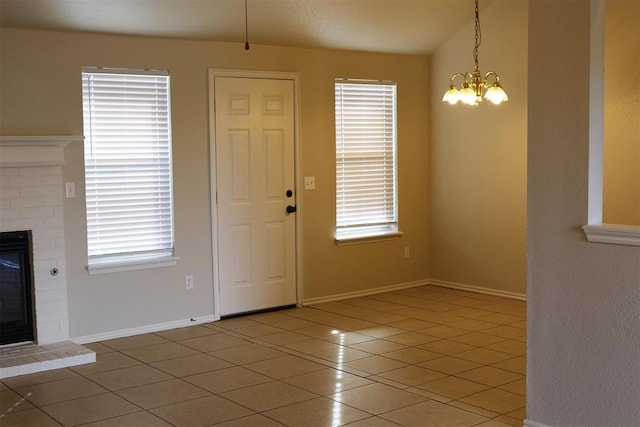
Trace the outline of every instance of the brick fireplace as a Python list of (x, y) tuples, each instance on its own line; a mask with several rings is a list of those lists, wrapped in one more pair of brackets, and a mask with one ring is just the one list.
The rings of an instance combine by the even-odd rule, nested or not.
[[(82, 137), (4, 137), (0, 138), (0, 231), (17, 231), (28, 230), (32, 232), (35, 328), (36, 342), (30, 345), (26, 352), (32, 356), (25, 356), (25, 348), (3, 347), (0, 357), (0, 378), (25, 373), (66, 366), (95, 361), (95, 353), (69, 342), (69, 323), (66, 272), (62, 169), (64, 164), (64, 147), (70, 143), (81, 143)], [(34, 360), (38, 363), (30, 368), (26, 368), (30, 363), (20, 363), (21, 369), (12, 368), (7, 359), (14, 359), (20, 357), (23, 362)], [(52, 355), (49, 349), (63, 357), (67, 352), (70, 360)], [(6, 357), (10, 353), (18, 356)]]

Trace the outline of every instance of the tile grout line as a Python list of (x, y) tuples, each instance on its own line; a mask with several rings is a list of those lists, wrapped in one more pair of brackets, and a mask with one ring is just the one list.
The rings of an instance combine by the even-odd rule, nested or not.
[[(360, 321), (368, 318), (362, 316), (366, 313), (372, 313), (372, 317), (378, 319), (390, 318), (394, 320), (394, 316), (404, 317), (404, 320), (429, 321), (415, 317), (410, 314), (402, 314), (403, 310), (408, 310), (420, 314), (417, 310), (425, 313), (429, 311), (440, 320), (446, 319), (442, 315), (451, 312), (463, 310), (482, 310), (481, 305), (486, 304), (498, 308), (500, 303), (509, 313), (499, 311), (491, 312), (497, 315), (503, 314), (507, 316), (519, 317), (521, 319), (511, 323), (500, 323), (494, 328), (504, 328), (523, 329), (523, 328), (511, 325), (523, 321), (526, 317), (513, 314), (517, 311), (521, 313), (522, 309), (516, 310), (517, 304), (511, 309), (506, 309), (512, 304), (506, 304), (504, 299), (496, 297), (490, 300), (476, 299), (483, 304), (475, 303), (471, 305), (453, 304), (449, 295), (454, 295), (458, 297), (468, 297), (468, 293), (460, 292), (453, 293), (443, 292), (440, 298), (430, 299), (434, 292), (425, 292), (418, 302), (410, 305), (398, 302), (417, 297), (418, 292), (406, 292), (398, 291), (373, 296), (378, 298), (356, 298), (357, 304), (343, 303), (354, 307), (354, 312), (358, 312), (355, 317), (349, 316), (341, 306), (334, 303), (327, 303), (328, 310), (322, 310), (322, 304), (310, 308), (306, 307), (301, 308), (314, 311), (307, 313), (299, 310), (298, 314), (305, 314), (303, 316), (289, 315), (285, 312), (281, 313), (274, 313), (282, 316), (275, 316), (271, 313), (258, 315), (253, 319), (251, 315), (241, 319), (254, 322), (256, 327), (267, 327), (276, 328), (281, 331), (268, 334), (245, 335), (236, 329), (243, 329), (244, 327), (228, 329), (223, 326), (210, 324), (212, 333), (202, 336), (211, 336), (222, 334), (245, 341), (246, 344), (236, 346), (241, 347), (250, 344), (258, 345), (268, 349), (278, 351), (286, 355), (317, 364), (324, 368), (339, 370), (374, 382), (371, 384), (378, 384), (390, 387), (400, 391), (409, 393), (419, 398), (424, 402), (433, 401), (439, 401), (424, 395), (416, 393), (410, 389), (438, 380), (431, 380), (415, 385), (407, 384), (379, 376), (386, 373), (406, 368), (415, 367), (426, 369), (419, 365), (432, 360), (444, 358), (453, 358), (458, 359), (459, 352), (449, 353), (432, 352), (438, 356), (424, 361), (406, 361), (402, 359), (394, 359), (384, 355), (387, 353), (365, 351), (352, 347), (363, 342), (343, 345), (319, 336), (307, 335), (298, 331), (307, 327), (332, 327), (339, 329), (335, 324), (349, 324), (349, 320)], [(489, 420), (504, 417), (514, 419), (509, 414), (525, 409), (527, 405), (500, 413), (473, 405), (459, 400), (489, 391), (497, 391), (510, 394), (518, 398), (522, 398), (524, 403), (524, 395), (499, 388), (507, 385), (517, 383), (527, 377), (518, 371), (518, 359), (524, 359), (525, 355), (516, 355), (492, 349), (487, 347), (500, 343), (511, 341), (526, 342), (526, 335), (508, 337), (486, 333), (484, 329), (473, 330), (465, 329), (463, 334), (459, 335), (461, 337), (475, 333), (500, 338), (499, 342), (481, 345), (472, 344), (473, 349), (484, 349), (502, 354), (509, 357), (499, 361), (489, 363), (485, 361), (479, 364), (480, 366), (453, 373), (443, 372), (431, 369), (431, 370), (445, 376), (440, 379), (455, 378), (472, 382), (487, 388), (481, 391), (450, 400), (444, 404), (453, 408), (484, 417)], [(363, 371), (334, 362), (314, 355), (313, 354), (332, 350), (323, 350), (309, 353), (286, 347), (295, 343), (274, 344), (261, 339), (267, 335), (289, 333), (306, 335), (306, 339), (300, 342), (315, 340), (337, 345), (341, 348), (362, 351), (370, 355), (362, 358), (380, 357), (403, 364), (402, 366), (384, 370), (377, 373)], [(274, 409), (294, 406), (301, 402), (285, 403), (280, 406), (262, 411), (257, 411), (245, 406), (238, 402), (228, 399), (220, 393), (215, 393), (204, 388), (199, 385), (185, 380), (185, 376), (179, 376), (152, 365), (153, 363), (177, 359), (189, 356), (176, 356), (149, 362), (144, 362), (145, 357), (140, 355), (130, 355), (123, 352), (129, 350), (163, 343), (149, 344), (143, 344), (119, 350), (103, 342), (97, 343), (105, 346), (112, 351), (103, 354), (113, 353), (134, 360), (137, 364), (132, 366), (146, 366), (166, 374), (169, 378), (162, 380), (112, 391), (89, 378), (90, 373), (83, 374), (68, 367), (73, 376), (79, 376), (88, 380), (106, 390), (106, 392), (101, 394), (111, 393), (138, 408), (140, 412), (146, 412), (152, 416), (157, 417), (151, 410), (187, 402), (199, 398), (189, 399), (184, 401), (174, 402), (147, 410), (118, 393), (127, 390), (152, 384), (157, 384), (174, 380), (178, 380), (207, 393), (207, 396), (216, 396), (248, 410), (253, 414), (259, 414), (277, 422), (283, 421), (261, 414)], [(196, 352), (190, 356), (197, 355), (209, 356), (231, 364), (229, 367), (236, 367), (249, 370), (268, 377), (271, 381), (300, 388), (284, 381), (288, 378), (292, 378), (300, 374), (289, 377), (277, 378), (246, 366), (251, 363), (243, 363), (239, 364), (230, 360), (220, 359), (211, 353), (223, 350), (230, 349), (235, 347), (219, 348), (212, 351), (204, 351), (190, 346), (181, 342), (194, 337), (185, 338), (177, 337), (168, 338), (158, 333), (151, 334), (163, 339), (165, 343), (174, 343)], [(520, 378), (493, 386), (476, 381), (478, 379), (471, 380), (457, 375), (488, 367), (520, 376)], [(327, 395), (319, 394), (305, 388), (300, 389), (314, 396), (302, 401), (305, 402), (319, 398), (332, 400), (346, 406), (368, 414), (372, 417), (378, 417), (402, 408), (409, 408), (415, 404), (409, 404), (391, 409), (376, 415), (357, 406), (351, 406), (338, 400), (333, 399)], [(282, 328), (274, 325), (280, 321), (284, 322), (297, 320), (308, 321), (315, 325), (298, 328)], [(399, 322), (403, 319), (389, 322), (366, 320), (374, 326), (357, 329), (347, 329), (344, 333), (361, 333), (363, 329), (390, 327), (387, 323)], [(380, 340), (394, 343), (385, 339), (397, 335), (409, 333), (420, 333), (421, 329), (414, 329), (396, 328), (403, 331), (396, 334), (382, 337), (370, 336), (371, 339), (362, 342)], [(483, 322), (488, 319), (476, 319), (470, 316), (456, 316), (463, 320), (451, 322), (436, 322), (437, 326), (450, 327), (446, 325), (463, 321), (470, 321), (469, 326), (474, 326), (475, 321)], [(426, 344), (400, 343), (405, 350), (421, 350), (420, 346)], [(378, 307), (394, 307), (393, 312), (377, 308), (365, 308), (368, 299), (376, 301), (372, 304)], [(439, 336), (434, 342), (455, 342), (456, 336)], [(426, 306), (444, 308), (441, 304), (450, 305), (446, 310), (438, 311), (429, 310)], [(493, 366), (507, 361), (511, 361), (510, 369), (506, 369), (502, 366)], [(514, 335), (516, 331), (511, 333), (509, 329), (500, 330), (496, 329), (495, 333), (509, 334)], [(195, 375), (221, 370), (227, 368), (220, 368), (194, 374)], [(127, 368), (114, 368), (94, 373), (108, 372)], [(42, 408), (47, 406), (39, 407), (35, 405), (33, 406), (50, 417)], [(455, 402), (468, 407), (464, 408), (450, 404)], [(45, 384), (65, 379), (65, 378), (42, 382)], [(275, 356), (262, 361), (266, 361), (279, 358)], [(15, 392), (13, 388), (3, 383), (8, 389)], [(102, 419), (116, 419), (119, 415)], [(498, 415), (488, 416), (487, 411)], [(254, 333), (260, 329), (246, 330)], [(471, 407), (475, 407), (477, 412), (470, 411)], [(355, 390), (363, 386), (359, 386), (348, 390)], [(69, 400), (71, 401), (82, 399), (82, 397)], [(426, 305), (424, 301), (432, 303)], [(379, 317), (373, 313), (380, 313)], [(232, 390), (241, 390), (243, 387)], [(485, 411), (483, 415), (478, 412)], [(324, 319), (328, 319), (328, 324)], [(170, 421), (161, 417), (165, 421)], [(361, 359), (355, 359), (351, 362)]]

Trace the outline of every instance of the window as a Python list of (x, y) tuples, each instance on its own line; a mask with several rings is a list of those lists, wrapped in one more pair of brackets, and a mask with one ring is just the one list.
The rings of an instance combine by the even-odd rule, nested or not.
[(387, 237), (398, 237), (397, 195), (396, 174), (396, 84), (392, 82), (349, 80), (340, 79), (335, 82), (336, 149), (336, 243), (365, 239)]
[(94, 68), (82, 68), (85, 145), (84, 149), (89, 272), (96, 273), (175, 264), (174, 251), (172, 193), (170, 105), (170, 84), (168, 72), (141, 70), (125, 70)]

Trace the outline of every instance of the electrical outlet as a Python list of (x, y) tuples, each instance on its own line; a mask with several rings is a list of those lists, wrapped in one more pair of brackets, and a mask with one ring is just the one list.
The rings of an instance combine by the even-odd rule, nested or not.
[(410, 257), (410, 247), (408, 246), (406, 247), (404, 247), (404, 257), (405, 259), (409, 259)]
[(188, 275), (186, 276), (185, 277), (185, 288), (186, 290), (190, 290), (194, 288), (194, 282), (193, 277), (192, 275)]

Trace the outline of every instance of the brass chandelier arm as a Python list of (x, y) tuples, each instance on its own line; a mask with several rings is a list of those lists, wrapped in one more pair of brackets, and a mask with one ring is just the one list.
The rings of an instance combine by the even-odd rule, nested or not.
[(486, 73), (484, 78), (488, 85), (489, 77), (493, 77), (494, 79), (494, 84), (498, 84), (499, 86), (500, 80), (499, 76), (496, 72), (490, 71)]
[(468, 81), (467, 80), (467, 75), (470, 73), (456, 73), (451, 76), (451, 78), (450, 85), (455, 87), (454, 80), (457, 77), (462, 77), (464, 82)]

